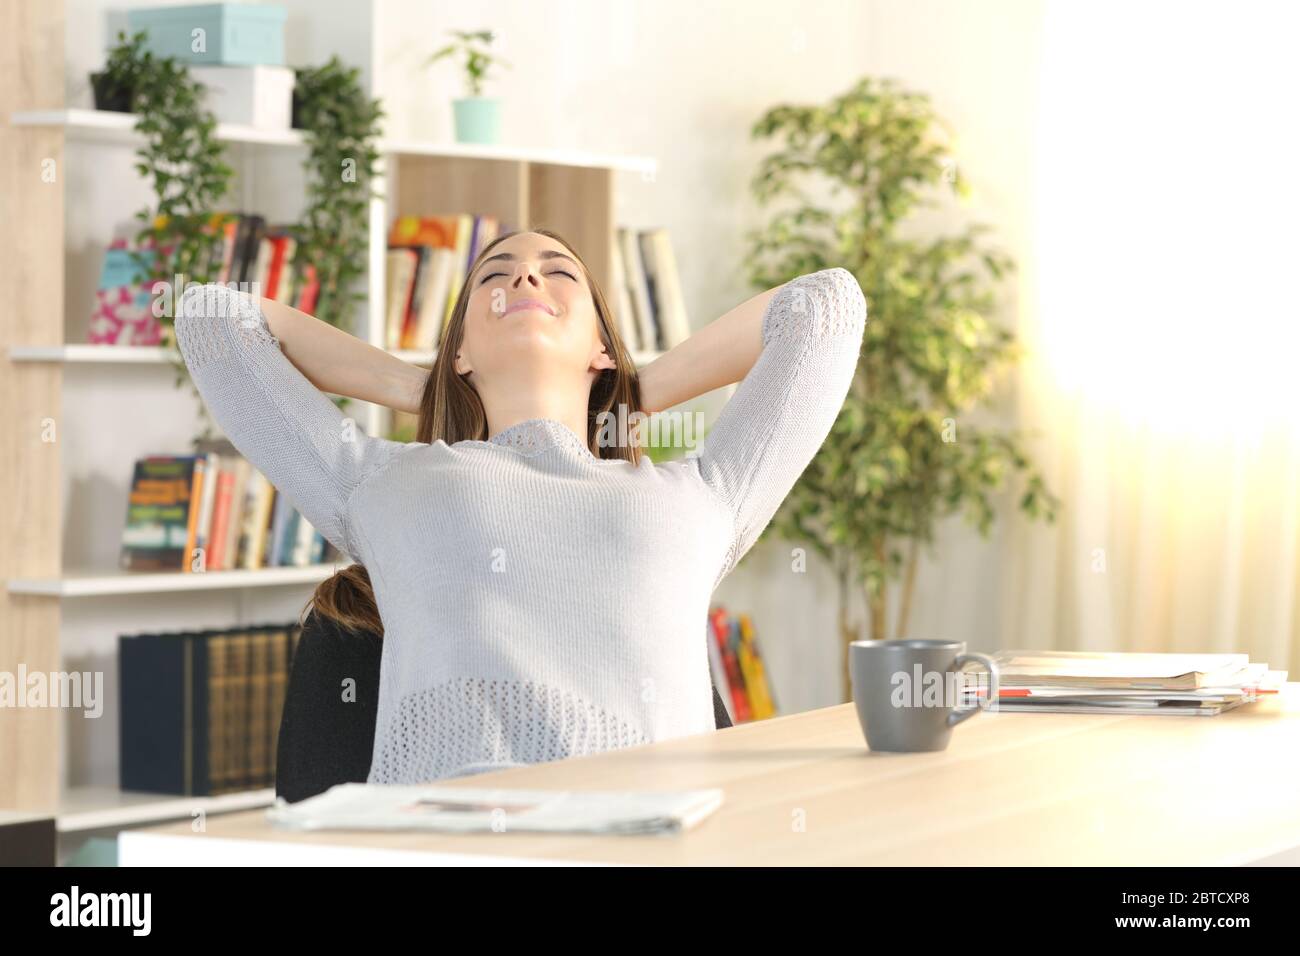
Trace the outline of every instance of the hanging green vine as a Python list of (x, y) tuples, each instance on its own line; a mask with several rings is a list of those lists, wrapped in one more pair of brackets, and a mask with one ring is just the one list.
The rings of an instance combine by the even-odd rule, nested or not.
[[(174, 346), (174, 310), (187, 283), (211, 281), (206, 271), (212, 239), (206, 228), (216, 207), (228, 191), (233, 171), (224, 161), (224, 146), (216, 137), (217, 119), (203, 104), (204, 86), (190, 76), (187, 66), (173, 57), (157, 57), (143, 46), (147, 35), (143, 30), (130, 37), (119, 31), (117, 46), (109, 51), (106, 72), (128, 97), (130, 108), (136, 117), (135, 129), (143, 138), (135, 168), (152, 186), (155, 201), (135, 216), (143, 224), (137, 235), (133, 257), (140, 267), (142, 279), (158, 290), (155, 302), (166, 288), (164, 307), (153, 309), (163, 327), (165, 345)], [(202, 415), (203, 431), (198, 440), (213, 437), (213, 424), (178, 350), (169, 349), (178, 385), (188, 380)]]
[(295, 90), (295, 125), (302, 129), (310, 154), (305, 161), (307, 202), (300, 225), (295, 263), (300, 269), (310, 265), (315, 268), (320, 284), (315, 316), (348, 331), (364, 293), (358, 290), (358, 280), (365, 275), (368, 263), (369, 206), (378, 157), (376, 141), (382, 112), (379, 101), (367, 97), (361, 86), (359, 69), (345, 67), (335, 56), (323, 66), (297, 70)]

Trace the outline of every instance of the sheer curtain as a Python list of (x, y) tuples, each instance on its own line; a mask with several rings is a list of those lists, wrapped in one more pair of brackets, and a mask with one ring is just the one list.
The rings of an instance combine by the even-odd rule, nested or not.
[(1300, 370), (1300, 317), (1295, 286), (1300, 264), (1300, 65), (1292, 47), (1300, 29), (1300, 5), (1277, 3), (1057, 3), (1045, 7), (1032, 190), (1032, 241), (1021, 275), (1021, 338), (1030, 353), (1022, 367), (1020, 418), (1040, 432), (1041, 459), (1066, 506), (1054, 531), (1014, 522), (1004, 596), (1004, 641), (1015, 646), (1129, 650), (1245, 652), (1300, 679)]

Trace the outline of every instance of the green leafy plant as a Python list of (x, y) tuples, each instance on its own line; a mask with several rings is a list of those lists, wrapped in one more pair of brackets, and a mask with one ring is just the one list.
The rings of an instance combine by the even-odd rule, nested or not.
[(495, 38), (492, 30), (468, 31), (448, 31), (457, 39), (432, 54), (424, 63), (425, 67), (431, 66), (442, 59), (459, 53), (464, 56), (464, 65), (466, 84), (471, 96), (477, 97), (482, 95), (482, 88), (488, 70), (495, 64), (500, 64), (509, 68), (509, 63), (492, 54), (488, 48)]
[[(985, 226), (971, 225), (954, 234), (934, 236), (911, 218), (920, 208), (937, 205), (943, 194), (964, 196), (969, 189), (951, 157), (946, 129), (925, 95), (900, 89), (894, 81), (866, 78), (827, 105), (774, 107), (753, 124), (752, 137), (783, 137), (781, 149), (763, 160), (751, 186), (760, 205), (785, 204), (762, 229), (751, 232), (751, 280), (762, 290), (815, 270), (842, 265), (858, 278), (868, 304), (868, 319), (855, 380), (827, 439), (764, 533), (806, 543), (833, 565), (839, 584), (839, 621), (844, 650), (843, 691), (848, 700), (847, 644), (861, 636), (848, 611), (853, 588), (863, 587), (871, 639), (886, 639), (888, 583), (902, 578), (894, 638), (907, 636), (920, 548), (933, 545), (936, 522), (960, 512), (985, 536), (995, 519), (995, 496), (1013, 476), (1021, 479), (1020, 509), (1032, 518), (1054, 519), (1058, 503), (1029, 459), (1020, 433), (977, 425), (974, 412), (990, 400), (997, 376), (1019, 358), (1012, 335), (992, 321), (997, 283), (1014, 264), (984, 242)], [(819, 206), (800, 185), (806, 174), (849, 200)]]
[(348, 328), (355, 318), (357, 305), (363, 297), (357, 282), (365, 275), (368, 259), (369, 208), (378, 158), (377, 137), (382, 112), (379, 101), (367, 97), (361, 85), (359, 69), (347, 67), (334, 56), (323, 66), (297, 70), (295, 89), (297, 124), (302, 128), (309, 152), (303, 166), (307, 174), (306, 205), (298, 230), (295, 263), (299, 268), (314, 267), (321, 286), (314, 315), (337, 327)]
[[(172, 307), (155, 310), (164, 329), (164, 341), (174, 345), (174, 307), (187, 284), (212, 280), (206, 271), (213, 239), (207, 229), (214, 209), (227, 192), (233, 171), (224, 161), (224, 146), (216, 137), (216, 118), (203, 104), (204, 87), (191, 77), (186, 66), (172, 57), (157, 57), (143, 46), (148, 34), (142, 31), (130, 37), (119, 31), (117, 45), (109, 51), (105, 73), (131, 89), (130, 106), (136, 116), (135, 129), (144, 139), (136, 154), (136, 171), (150, 183), (155, 197), (153, 203), (135, 215), (141, 223), (132, 257), (140, 268), (139, 279), (171, 291), (164, 300)], [(178, 351), (170, 349), (177, 385), (189, 381), (203, 418), (203, 433), (198, 440), (211, 437), (213, 425)]]
[(148, 34), (142, 31), (128, 37), (124, 31), (119, 31), (117, 46), (110, 49), (104, 70), (90, 75), (97, 108), (125, 112), (132, 111), (135, 93), (140, 83), (145, 63), (144, 43)]

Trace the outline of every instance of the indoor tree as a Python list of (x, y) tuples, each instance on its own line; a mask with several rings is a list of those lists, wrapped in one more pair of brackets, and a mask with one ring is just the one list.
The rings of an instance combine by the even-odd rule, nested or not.
[[(855, 275), (863, 290), (869, 311), (858, 368), (848, 396), (825, 442), (764, 532), (808, 545), (832, 564), (838, 580), (843, 697), (849, 699), (848, 643), (864, 637), (849, 611), (852, 590), (862, 587), (869, 618), (866, 638), (907, 637), (920, 550), (933, 544), (936, 522), (960, 512), (985, 536), (995, 518), (995, 496), (1014, 476), (1020, 485), (1019, 508), (1030, 517), (1053, 521), (1058, 502), (1027, 455), (1020, 433), (974, 424), (970, 415), (990, 399), (997, 376), (1018, 358), (1013, 336), (993, 321), (998, 281), (1014, 266), (1010, 258), (986, 244), (986, 228), (975, 223), (945, 235), (919, 226), (913, 214), (949, 194), (965, 195), (968, 187), (952, 159), (945, 128), (926, 95), (901, 89), (894, 81), (866, 78), (825, 105), (781, 105), (768, 110), (751, 128), (754, 138), (781, 137), (780, 149), (763, 160), (751, 185), (759, 206), (780, 205), (763, 228), (750, 233), (750, 279), (763, 290), (810, 272), (841, 265)], [(901, 579), (894, 634), (887, 633), (889, 582)], [(804, 187), (808, 180), (833, 199), (817, 203)]]

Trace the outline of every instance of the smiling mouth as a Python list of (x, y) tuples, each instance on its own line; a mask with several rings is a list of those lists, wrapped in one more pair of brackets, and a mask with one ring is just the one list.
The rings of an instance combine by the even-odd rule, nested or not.
[(554, 310), (544, 304), (533, 301), (524, 301), (515, 303), (508, 307), (505, 313), (507, 315), (517, 312), (527, 311), (531, 310), (540, 311), (548, 315), (555, 316)]

